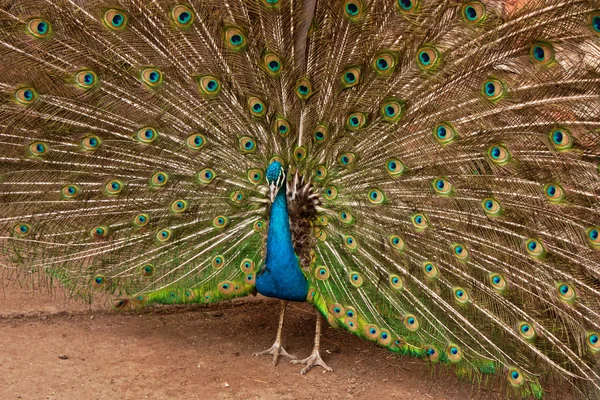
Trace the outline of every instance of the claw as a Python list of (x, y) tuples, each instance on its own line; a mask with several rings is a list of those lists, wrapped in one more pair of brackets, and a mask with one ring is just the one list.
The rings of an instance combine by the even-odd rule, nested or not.
[(276, 342), (269, 349), (259, 352), (253, 353), (253, 356), (269, 355), (273, 355), (273, 360), (272, 362), (275, 367), (278, 362), (280, 356), (286, 357), (291, 359), (292, 361), (297, 360), (297, 357), (286, 352), (282, 345)]
[(325, 364), (320, 355), (318, 350), (314, 350), (312, 354), (308, 357), (302, 360), (292, 360), (291, 363), (296, 364), (307, 364), (300, 372), (301, 375), (304, 375), (314, 367), (319, 366), (323, 367), (327, 371), (332, 372), (333, 370), (326, 364)]

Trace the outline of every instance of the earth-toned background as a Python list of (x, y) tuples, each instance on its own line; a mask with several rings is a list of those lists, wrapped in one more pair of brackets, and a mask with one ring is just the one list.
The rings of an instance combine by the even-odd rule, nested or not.
[[(505, 377), (492, 377), (491, 382), (475, 385), (459, 380), (451, 369), (442, 367), (430, 368), (424, 360), (398, 356), (342, 330), (325, 326), (321, 341), (323, 359), (335, 371), (327, 374), (319, 367), (302, 377), (299, 373), (301, 367), (282, 358), (277, 368), (272, 365), (270, 357), (253, 357), (252, 353), (269, 348), (274, 340), (278, 321), (279, 301), (257, 297), (209, 306), (174, 306), (152, 307), (136, 313), (110, 310), (103, 304), (84, 305), (69, 298), (58, 288), (51, 294), (11, 285), (0, 289), (0, 399), (310, 399), (408, 399), (413, 400), (480, 399), (491, 400), (505, 398), (507, 391)], [(310, 354), (314, 335), (315, 314), (310, 304), (290, 303), (285, 321), (284, 347), (302, 359)], [(552, 399), (557, 395), (551, 392), (547, 398)]]

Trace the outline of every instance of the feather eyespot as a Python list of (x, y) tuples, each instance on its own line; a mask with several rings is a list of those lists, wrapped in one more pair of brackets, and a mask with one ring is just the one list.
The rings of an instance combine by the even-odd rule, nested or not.
[(241, 191), (232, 191), (229, 196), (230, 201), (236, 204), (243, 204), (241, 203), (245, 200), (245, 196), (243, 192)]
[(315, 269), (315, 277), (320, 280), (325, 280), (329, 278), (329, 271), (327, 267), (325, 266), (320, 266)]
[(239, 148), (242, 153), (251, 153), (255, 151), (256, 149), (256, 144), (255, 140), (247, 136), (246, 136), (239, 138)]
[(454, 190), (453, 186), (447, 179), (443, 178), (435, 178), (431, 183), (435, 193), (438, 195), (443, 196), (449, 196), (453, 194)]
[(355, 287), (361, 287), (363, 283), (363, 279), (361, 275), (357, 272), (351, 272), (349, 275), (349, 279), (351, 284)]
[(195, 150), (199, 150), (203, 148), (205, 146), (206, 142), (206, 138), (201, 134), (197, 133), (189, 136), (186, 140), (186, 144), (188, 148)]
[(163, 230), (159, 230), (156, 235), (156, 239), (160, 242), (166, 242), (170, 240), (172, 236), (172, 231), (169, 229), (161, 229)]
[(15, 101), (23, 105), (28, 105), (33, 103), (37, 98), (37, 92), (33, 88), (29, 87), (24, 87), (17, 89), (14, 93), (13, 98), (14, 96)]
[(559, 282), (556, 286), (557, 294), (560, 300), (567, 303), (571, 303), (575, 300), (576, 296), (575, 290), (574, 289), (570, 284), (563, 282)]
[(453, 293), (455, 301), (458, 303), (463, 305), (468, 303), (470, 300), (470, 298), (466, 290), (462, 288), (458, 287), (453, 289)]
[(406, 168), (402, 161), (398, 159), (394, 158), (390, 159), (386, 162), (386, 169), (392, 178), (396, 178), (400, 176), (405, 172)]
[(466, 247), (463, 245), (459, 243), (453, 243), (451, 246), (453, 255), (459, 260), (465, 262), (469, 260), (469, 253)]
[(265, 225), (264, 221), (260, 220), (257, 220), (253, 225), (253, 230), (256, 232), (263, 232), (265, 229)]
[(503, 276), (497, 273), (491, 273), (489, 276), (490, 283), (494, 290), (501, 292), (505, 291), (507, 289), (508, 285), (506, 281)]
[(298, 97), (302, 100), (305, 101), (309, 99), (313, 94), (313, 88), (311, 83), (307, 78), (303, 78), (299, 80), (298, 80), (295, 85), (295, 92)]
[(441, 61), (441, 55), (437, 48), (433, 46), (429, 45), (424, 45), (426, 46), (421, 46), (417, 52), (417, 61), (418, 65), (422, 70), (429, 71), (434, 71), (440, 65)]
[(43, 142), (37, 141), (38, 142), (34, 142), (29, 145), (29, 151), (30, 155), (35, 156), (41, 156), (47, 153), (48, 151), (48, 146), (47, 144)]
[(41, 18), (34, 18), (29, 20), (26, 25), (26, 29), (27, 33), (34, 37), (39, 39), (48, 37), (52, 31), (52, 27), (49, 21)]
[(158, 135), (155, 129), (151, 127), (143, 127), (136, 132), (134, 138), (138, 141), (145, 144), (149, 144), (155, 141)]
[(281, 136), (282, 137), (286, 137), (290, 134), (291, 130), (291, 126), (288, 120), (286, 119), (282, 116), (278, 115), (275, 120), (273, 124), (273, 132)]
[(211, 263), (213, 267), (213, 268), (218, 269), (222, 268), (225, 264), (225, 260), (223, 256), (221, 255), (216, 255), (212, 258)]
[(150, 219), (149, 215), (145, 213), (141, 213), (141, 214), (136, 215), (133, 220), (133, 225), (138, 228), (144, 227), (145, 226), (149, 223)]
[(600, 35), (600, 11), (595, 11), (590, 14), (589, 21), (591, 27), (595, 33)]
[(555, 183), (549, 183), (544, 186), (544, 194), (548, 201), (552, 203), (560, 203), (565, 200), (566, 194), (563, 188), (559, 184)]
[(424, 348), (425, 354), (425, 355), (430, 362), (436, 362), (439, 358), (439, 353), (435, 347), (433, 346), (427, 346)]
[(390, 99), (382, 103), (380, 110), (380, 114), (383, 120), (389, 122), (394, 123), (399, 121), (403, 115), (406, 104), (404, 101), (394, 99)]
[(352, 236), (349, 235), (344, 237), (344, 243), (347, 248), (351, 250), (355, 250), (358, 248), (358, 244), (357, 239)]
[(263, 178), (263, 173), (261, 170), (257, 169), (251, 169), (247, 171), (247, 177), (250, 183), (254, 184), (258, 184), (262, 182)]
[(457, 136), (458, 138), (457, 132), (451, 124), (447, 123), (440, 123), (434, 127), (433, 135), (437, 142), (443, 145), (446, 145), (456, 140)]
[(296, 147), (296, 149), (294, 151), (294, 155), (295, 159), (299, 162), (304, 160), (306, 158), (307, 154), (306, 148), (301, 146), (302, 147)]
[(481, 2), (477, 1), (472, 1), (463, 5), (461, 10), (463, 19), (467, 24), (479, 24), (485, 20), (486, 16), (486, 11), (485, 7)]
[(74, 80), (76, 85), (83, 89), (89, 89), (93, 87), (97, 84), (97, 77), (96, 73), (90, 70), (82, 70), (77, 73)]
[(417, 10), (419, 4), (419, 0), (396, 0), (396, 1), (395, 5), (398, 10), (404, 13), (408, 13), (413, 12)]
[(113, 30), (122, 30), (126, 28), (128, 21), (127, 14), (119, 10), (115, 9), (109, 9), (104, 13), (103, 18), (104, 25)]
[(530, 55), (534, 61), (539, 64), (547, 66), (552, 64), (555, 60), (555, 50), (550, 44), (541, 42), (537, 42), (532, 45), (530, 49)]
[(448, 359), (451, 363), (458, 363), (462, 358), (462, 352), (459, 346), (458, 346), (454, 344), (450, 344), (446, 349), (445, 352)]
[(328, 172), (326, 167), (324, 165), (320, 165), (316, 167), (313, 173), (313, 178), (317, 181), (323, 181), (326, 177)]
[(383, 77), (387, 77), (391, 75), (394, 71), (397, 65), (397, 58), (393, 52), (389, 51), (382, 51), (384, 52), (377, 53), (373, 59), (371, 66), (378, 76)]
[(429, 223), (428, 219), (424, 214), (420, 213), (416, 213), (411, 216), (411, 221), (414, 227), (417, 231), (421, 231), (424, 230), (429, 227)]
[(13, 234), (20, 237), (24, 237), (28, 236), (31, 232), (31, 227), (29, 224), (25, 223), (19, 223), (14, 226), (12, 232), (13, 230)]
[(537, 258), (541, 258), (545, 255), (546, 251), (541, 241), (537, 239), (531, 238), (530, 238), (525, 241), (525, 245), (526, 251), (531, 257)]
[(328, 310), (331, 314), (337, 318), (342, 318), (345, 316), (345, 312), (344, 307), (339, 304), (335, 303), (333, 303), (329, 305)]
[(163, 187), (167, 184), (169, 180), (169, 176), (165, 172), (159, 171), (160, 172), (156, 172), (151, 176), (150, 181), (150, 186), (156, 188)]
[(240, 265), (240, 270), (241, 268), (242, 272), (249, 273), (254, 271), (254, 262), (250, 259), (247, 258), (243, 259)]
[(214, 170), (210, 168), (206, 168), (197, 173), (197, 179), (199, 183), (204, 184), (208, 184), (212, 182), (215, 178), (216, 174)]
[(148, 264), (141, 267), (140, 270), (141, 275), (148, 277), (152, 276), (154, 272), (154, 268), (152, 265)]
[(202, 75), (197, 78), (199, 92), (205, 97), (210, 98), (217, 95), (221, 90), (221, 85), (219, 80), (215, 76), (211, 75)]
[(92, 287), (96, 288), (97, 289), (104, 287), (106, 283), (106, 278), (102, 275), (97, 275), (92, 278), (91, 283)]
[(257, 97), (253, 96), (248, 99), (247, 103), (248, 109), (250, 113), (253, 117), (260, 118), (264, 117), (266, 113), (266, 107), (264, 102)]
[(346, 120), (346, 128), (351, 131), (357, 131), (362, 129), (366, 126), (367, 122), (367, 116), (365, 113), (357, 112), (349, 114)]
[(329, 130), (327, 126), (322, 124), (319, 124), (315, 129), (313, 132), (313, 140), (316, 144), (320, 144), (326, 142), (329, 136)]
[(179, 199), (174, 201), (173, 201), (170, 207), (171, 212), (176, 213), (181, 213), (185, 212), (188, 206), (188, 204), (187, 200)]
[(225, 43), (228, 48), (236, 52), (245, 49), (247, 45), (247, 41), (246, 36), (239, 28), (235, 27), (226, 27), (224, 33)]
[(419, 328), (419, 322), (417, 318), (413, 315), (412, 314), (408, 314), (403, 318), (404, 325), (409, 331), (413, 332), (418, 330)]
[(439, 275), (439, 270), (437, 266), (430, 261), (424, 261), (423, 264), (422, 268), (426, 278), (431, 279), (436, 279)]
[(342, 87), (345, 89), (353, 87), (359, 84), (361, 79), (361, 71), (360, 67), (350, 67), (343, 72), (341, 78)]
[(150, 88), (155, 88), (163, 83), (163, 76), (162, 72), (158, 69), (153, 67), (149, 67), (141, 70), (140, 73), (140, 80)]
[(519, 334), (525, 339), (529, 341), (535, 340), (536, 334), (535, 330), (532, 325), (526, 322), (521, 322), (519, 323), (518, 323), (516, 328)]
[(354, 153), (348, 152), (350, 153), (345, 153), (339, 156), (338, 161), (339, 165), (343, 167), (347, 167), (352, 165), (355, 161), (356, 157)]
[(325, 188), (323, 193), (325, 198), (329, 201), (334, 200), (337, 198), (338, 192), (337, 188), (334, 186), (329, 186)]
[(280, 58), (274, 53), (269, 51), (265, 51), (261, 58), (261, 66), (267, 73), (269, 75), (273, 77), (278, 76), (282, 71), (282, 63)]
[(82, 149), (90, 152), (94, 151), (99, 148), (100, 144), (101, 144), (101, 140), (98, 136), (94, 135), (89, 135), (84, 137), (83, 137), (80, 143), (80, 145)]
[(61, 192), (63, 199), (71, 199), (75, 198), (79, 194), (80, 190), (78, 186), (71, 184), (67, 185), (65, 185), (61, 190)]
[(589, 243), (594, 249), (600, 249), (600, 228), (595, 226), (591, 227), (586, 230), (586, 236)]
[(590, 350), (594, 353), (600, 352), (600, 334), (596, 332), (588, 332), (586, 336), (586, 342)]
[(499, 202), (492, 198), (485, 198), (481, 203), (484, 212), (487, 216), (494, 217), (501, 215), (503, 210)]
[(93, 228), (90, 232), (90, 236), (95, 239), (104, 239), (108, 237), (109, 233), (109, 228), (106, 226), (98, 226)]
[(510, 384), (515, 387), (519, 387), (519, 386), (523, 385), (524, 381), (523, 375), (521, 373), (519, 369), (515, 368), (510, 368), (508, 372), (508, 379)]
[(355, 222), (354, 217), (349, 211), (345, 210), (341, 210), (338, 214), (339, 220), (343, 223), (347, 225), (349, 225)]
[(497, 144), (499, 145), (494, 145), (488, 148), (487, 153), (488, 158), (495, 164), (500, 166), (505, 165), (510, 162), (512, 156), (510, 152), (507, 147), (501, 144)]
[(362, 0), (346, 0), (344, 3), (344, 13), (345, 17), (349, 19), (350, 21), (355, 22), (359, 20), (363, 16), (364, 12), (364, 5)]
[(495, 103), (501, 99), (505, 96), (505, 91), (506, 91), (504, 83), (497, 79), (491, 78), (483, 82), (482, 88), (482, 92), (485, 98)]
[(381, 190), (375, 188), (368, 191), (368, 199), (370, 203), (377, 205), (383, 204), (386, 199), (385, 196)]
[(560, 152), (567, 151), (571, 149), (573, 145), (573, 138), (569, 130), (562, 128), (556, 128), (549, 133), (549, 137), (552, 144), (555, 150)]
[(117, 195), (121, 193), (124, 187), (124, 185), (122, 181), (115, 179), (108, 181), (105, 185), (105, 193), (108, 195)]
[(218, 289), (220, 293), (227, 296), (230, 295), (234, 294), (238, 288), (236, 286), (233, 282), (227, 281), (223, 281), (218, 284)]
[(378, 341), (379, 344), (383, 346), (388, 346), (391, 342), (392, 338), (388, 330), (382, 329), (379, 336)]
[(171, 17), (175, 23), (177, 27), (181, 28), (185, 28), (189, 27), (193, 23), (195, 16), (193, 11), (188, 6), (184, 5), (178, 5), (173, 7), (171, 11)]
[(391, 276), (390, 274), (389, 280), (390, 284), (394, 289), (399, 290), (403, 289), (404, 285), (403, 286), (403, 281), (398, 275), (392, 274)]
[(368, 338), (373, 340), (377, 340), (380, 334), (380, 331), (378, 327), (374, 325), (368, 324), (364, 326), (364, 332), (365, 334)]
[(390, 235), (388, 239), (391, 246), (395, 249), (399, 251), (404, 251), (405, 249), (405, 242), (400, 236), (396, 235)]
[(229, 223), (229, 218), (228, 218), (225, 216), (221, 215), (216, 217), (213, 219), (213, 225), (215, 228), (222, 229), (226, 227)]

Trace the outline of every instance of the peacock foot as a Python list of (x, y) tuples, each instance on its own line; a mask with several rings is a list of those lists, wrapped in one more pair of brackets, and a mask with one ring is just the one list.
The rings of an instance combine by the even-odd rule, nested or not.
[(269, 355), (273, 355), (273, 365), (276, 366), (278, 362), (280, 356), (286, 357), (291, 359), (292, 361), (297, 360), (297, 357), (286, 352), (286, 351), (280, 343), (276, 342), (269, 349), (259, 352), (253, 353), (253, 356)]
[(332, 372), (333, 370), (326, 364), (324, 362), (320, 356), (319, 350), (313, 350), (312, 354), (308, 357), (302, 360), (292, 360), (291, 363), (296, 364), (307, 364), (300, 372), (301, 375), (304, 375), (314, 367), (319, 366), (323, 367), (327, 371)]

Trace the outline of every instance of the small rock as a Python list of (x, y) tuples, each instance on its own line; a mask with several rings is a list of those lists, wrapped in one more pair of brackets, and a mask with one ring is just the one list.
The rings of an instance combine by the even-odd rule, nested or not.
[(59, 355), (58, 358), (62, 360), (66, 360), (69, 359), (68, 355), (62, 354), (63, 355)]

